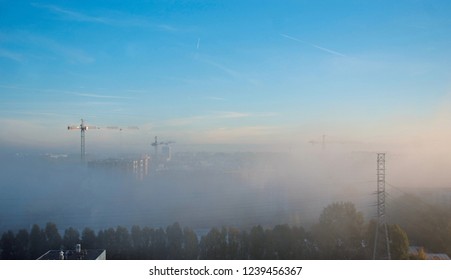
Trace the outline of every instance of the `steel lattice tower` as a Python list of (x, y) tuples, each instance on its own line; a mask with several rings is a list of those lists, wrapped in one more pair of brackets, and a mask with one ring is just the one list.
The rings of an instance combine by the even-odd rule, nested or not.
[(383, 229), (385, 237), (384, 239), (386, 247), (387, 258), (391, 260), (390, 249), (388, 231), (386, 220), (386, 205), (385, 200), (386, 196), (385, 187), (385, 153), (377, 153), (377, 192), (376, 190), (377, 197), (377, 222), (375, 236), (373, 256), (373, 259), (376, 259), (378, 243), (379, 243), (379, 232)]
[(97, 129), (97, 127), (93, 126), (89, 126), (85, 125), (84, 121), (85, 120), (81, 119), (81, 123), (80, 125), (76, 125), (68, 126), (68, 130), (80, 130), (81, 132), (81, 160), (84, 161), (85, 159), (86, 152), (85, 151), (85, 134), (86, 130), (91, 129)]
[[(81, 150), (81, 161), (85, 161), (86, 154), (85, 143), (85, 134), (88, 129), (100, 129), (100, 127), (93, 126), (89, 125), (85, 125), (85, 123), (83, 119), (81, 119), (81, 124), (79, 125), (70, 125), (66, 128), (69, 130), (80, 130), (81, 132), (81, 142), (80, 146)], [(123, 128), (116, 126), (108, 126), (104, 129), (109, 129), (122, 131), (124, 129), (138, 129), (138, 127), (134, 126), (128, 126), (127, 128)]]

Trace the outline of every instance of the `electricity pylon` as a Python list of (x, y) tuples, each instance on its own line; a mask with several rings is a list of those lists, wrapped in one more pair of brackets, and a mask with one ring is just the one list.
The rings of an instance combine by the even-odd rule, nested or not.
[(385, 236), (384, 240), (386, 246), (387, 259), (391, 259), (390, 251), (390, 247), (386, 217), (386, 207), (385, 200), (386, 196), (385, 189), (385, 153), (377, 153), (377, 192), (376, 190), (377, 197), (377, 222), (375, 236), (373, 255), (373, 259), (376, 259), (378, 243), (379, 243), (379, 234), (382, 229)]

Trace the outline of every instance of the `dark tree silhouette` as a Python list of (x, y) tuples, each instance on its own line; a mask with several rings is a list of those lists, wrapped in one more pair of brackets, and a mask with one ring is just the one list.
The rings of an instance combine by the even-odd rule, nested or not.
[(62, 243), (62, 239), (58, 231), (56, 224), (52, 223), (48, 222), (50, 223), (47, 223), (44, 231), (46, 236), (48, 248), (50, 250), (54, 250), (61, 249)]
[(81, 238), (82, 248), (90, 249), (94, 249), (98, 248), (97, 241), (97, 237), (95, 231), (87, 227), (84, 229), (83, 229)]
[(80, 242), (80, 236), (79, 231), (71, 227), (69, 227), (69, 228), (65, 230), (63, 238), (63, 245), (64, 249), (69, 250), (74, 250), (76, 246), (76, 244), (79, 244)]
[(36, 259), (46, 252), (48, 249), (45, 232), (36, 224), (35, 223), (32, 227), (29, 238), (29, 246), (30, 258), (32, 259)]
[(2, 260), (11, 260), (16, 259), (15, 250), (14, 252), (15, 242), (15, 237), (14, 233), (10, 230), (2, 234), (2, 236), (0, 240), (1, 253), (0, 255)]

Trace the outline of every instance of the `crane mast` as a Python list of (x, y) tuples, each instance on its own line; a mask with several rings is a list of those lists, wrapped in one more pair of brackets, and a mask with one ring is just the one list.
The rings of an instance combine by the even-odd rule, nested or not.
[(84, 161), (85, 159), (86, 154), (85, 149), (85, 133), (89, 128), (93, 129), (97, 129), (97, 127), (95, 126), (90, 126), (86, 125), (83, 119), (81, 119), (81, 124), (79, 125), (72, 125), (67, 127), (68, 130), (80, 130), (81, 132), (81, 142), (80, 146), (81, 152), (81, 160)]
[[(81, 121), (80, 125), (70, 125), (66, 128), (69, 130), (80, 130), (81, 134), (81, 142), (80, 146), (81, 152), (81, 160), (84, 161), (86, 156), (85, 141), (85, 134), (88, 129), (100, 129), (100, 127), (88, 125), (87, 126), (82, 118)], [(136, 126), (121, 127), (115, 126), (106, 126), (108, 127), (104, 127), (104, 129), (113, 130), (120, 130), (118, 131), (127, 130), (135, 130), (140, 129)]]
[(153, 142), (150, 144), (154, 147), (155, 151), (154, 150), (155, 161), (158, 162), (158, 146), (161, 145), (168, 145), (176, 142), (170, 141), (162, 142), (158, 142), (158, 139), (156, 135), (155, 138), (154, 142)]

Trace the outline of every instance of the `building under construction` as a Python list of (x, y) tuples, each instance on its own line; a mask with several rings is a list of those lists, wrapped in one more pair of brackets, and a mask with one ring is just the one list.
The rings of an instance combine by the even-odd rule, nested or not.
[(88, 167), (93, 168), (108, 170), (110, 170), (114, 172), (121, 171), (128, 174), (133, 174), (136, 178), (141, 180), (149, 175), (150, 171), (151, 157), (146, 154), (136, 158), (129, 158), (109, 159), (89, 161), (88, 163)]

